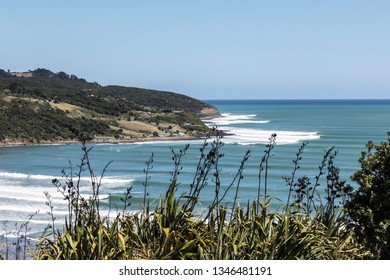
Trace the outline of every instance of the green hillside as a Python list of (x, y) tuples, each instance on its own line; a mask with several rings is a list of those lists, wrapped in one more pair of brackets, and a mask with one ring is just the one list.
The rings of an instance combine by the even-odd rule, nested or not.
[(184, 95), (170, 92), (119, 86), (102, 86), (63, 72), (55, 73), (45, 69), (39, 69), (22, 73), (14, 73), (0, 70), (0, 142), (36, 142), (69, 140), (78, 138), (82, 135), (86, 139), (107, 139), (112, 138), (128, 140), (142, 138), (161, 137), (194, 136), (205, 133), (208, 129), (200, 119), (219, 115), (218, 111), (210, 105)]

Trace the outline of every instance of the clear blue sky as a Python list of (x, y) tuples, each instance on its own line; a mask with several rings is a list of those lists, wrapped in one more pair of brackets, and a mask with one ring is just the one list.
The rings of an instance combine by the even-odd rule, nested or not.
[(46, 0), (6, 1), (0, 0), (0, 68), (13, 71), (23, 71), (46, 68), (56, 72), (63, 71), (104, 85), (113, 84), (165, 90), (178, 92), (200, 99), (244, 99), (319, 98), (390, 98), (390, 1), (330, 0), (319, 1), (313, 0), (258, 1), (166, 0), (162, 1), (132, 0), (95, 1), (89, 0)]

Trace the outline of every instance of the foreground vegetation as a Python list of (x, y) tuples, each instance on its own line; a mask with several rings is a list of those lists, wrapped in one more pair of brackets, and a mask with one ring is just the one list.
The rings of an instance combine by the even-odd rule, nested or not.
[[(293, 162), (291, 176), (285, 179), (288, 191), (287, 204), (277, 210), (272, 207), (272, 199), (267, 188), (267, 179), (276, 135), (271, 136), (269, 144), (265, 146), (264, 155), (259, 163), (259, 182), (254, 200), (243, 207), (237, 200), (244, 174), (245, 163), (251, 155), (249, 149), (243, 157), (229, 186), (222, 187), (220, 182), (221, 172), (219, 162), (222, 157), (222, 136), (218, 134), (213, 141), (208, 137), (201, 148), (198, 165), (192, 182), (185, 193), (178, 193), (182, 160), (189, 146), (185, 146), (179, 151), (172, 150), (173, 168), (171, 174), (171, 182), (158, 204), (153, 206), (149, 203), (147, 191), (153, 157), (146, 161), (143, 206), (137, 213), (128, 212), (127, 208), (131, 203), (132, 186), (124, 192), (122, 209), (113, 219), (100, 215), (99, 191), (102, 177), (95, 176), (89, 157), (90, 149), (82, 142), (83, 157), (77, 169), (63, 174), (67, 181), (61, 184), (57, 179), (52, 181), (68, 203), (68, 214), (63, 229), (55, 229), (53, 207), (50, 196), (46, 193), (52, 221), (37, 247), (36, 257), (43, 260), (54, 259), (183, 259), (210, 260), (233, 259), (268, 259), (272, 260), (313, 259), (325, 260), (332, 259), (389, 259), (389, 245), (390, 145), (386, 142), (376, 146), (369, 141), (367, 152), (363, 152), (360, 161), (363, 167), (352, 177), (361, 187), (355, 191), (339, 177), (339, 171), (334, 162), (337, 153), (331, 148), (325, 154), (319, 166), (318, 175), (313, 178), (297, 177), (306, 143), (301, 145)], [(206, 186), (215, 189), (215, 198), (211, 205), (201, 213), (197, 209), (197, 200)], [(80, 178), (84, 171), (92, 177), (90, 198), (82, 197), (79, 192)], [(225, 202), (227, 191), (236, 193), (233, 201)]]

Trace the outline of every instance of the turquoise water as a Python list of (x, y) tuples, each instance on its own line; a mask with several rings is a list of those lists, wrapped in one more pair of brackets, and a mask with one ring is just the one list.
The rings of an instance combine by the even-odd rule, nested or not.
[[(343, 179), (347, 180), (359, 166), (358, 159), (368, 139), (378, 143), (387, 139), (387, 133), (390, 129), (390, 100), (243, 100), (237, 101), (209, 100), (208, 102), (216, 106), (224, 117), (206, 121), (209, 126), (217, 125), (229, 134), (222, 140), (225, 144), (222, 150), (225, 156), (220, 160), (222, 188), (228, 187), (240, 164), (242, 158), (247, 150), (251, 151), (250, 159), (245, 163), (244, 176), (239, 193), (239, 199), (243, 204), (256, 198), (258, 183), (258, 167), (270, 134), (277, 133), (276, 145), (272, 152), (269, 172), (268, 193), (282, 202), (286, 199), (287, 189), (283, 176), (291, 176), (294, 157), (299, 147), (303, 142), (309, 143), (304, 152), (297, 176), (307, 175), (314, 181), (325, 150), (334, 145), (337, 152), (336, 165), (340, 167)], [(15, 221), (20, 224), (27, 219), (28, 215), (39, 210), (31, 222), (31, 234), (36, 236), (49, 221), (48, 209), (44, 192), (48, 191), (52, 195), (57, 223), (61, 224), (66, 213), (66, 204), (51, 182), (54, 177), (61, 180), (61, 169), (70, 170), (70, 161), (76, 171), (82, 155), (81, 145), (74, 145), (58, 145), (11, 147), (0, 149), (0, 222), (12, 227)], [(121, 144), (99, 144), (94, 146), (90, 154), (94, 172), (98, 176), (108, 162), (112, 161), (102, 181), (101, 194), (103, 212), (108, 214), (110, 200), (113, 209), (122, 207), (121, 198), (127, 187), (133, 185), (131, 210), (139, 210), (142, 203), (145, 161), (153, 154), (154, 158), (148, 190), (150, 201), (156, 201), (163, 194), (170, 182), (170, 173), (173, 169), (171, 148), (178, 152), (186, 143), (191, 144), (183, 160), (183, 168), (180, 175), (179, 193), (185, 193), (193, 177), (197, 162), (200, 154), (199, 150), (202, 140), (186, 141)], [(203, 209), (214, 197), (213, 177), (210, 176), (208, 186), (201, 195), (199, 210)], [(87, 172), (82, 177), (82, 192), (86, 197), (90, 192), (90, 184)], [(234, 186), (224, 202), (231, 203), (235, 190)], [(4, 233), (4, 226), (0, 230), (0, 235)]]

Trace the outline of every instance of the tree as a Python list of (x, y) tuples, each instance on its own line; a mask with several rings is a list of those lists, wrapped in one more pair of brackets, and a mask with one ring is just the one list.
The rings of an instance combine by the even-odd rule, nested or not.
[(346, 206), (347, 212), (356, 226), (356, 234), (359, 239), (371, 252), (376, 257), (382, 259), (390, 259), (390, 131), (388, 134), (388, 141), (375, 145), (371, 140), (366, 144), (367, 151), (363, 151), (360, 160), (361, 168), (352, 176), (352, 180), (360, 186), (354, 193), (350, 201)]

